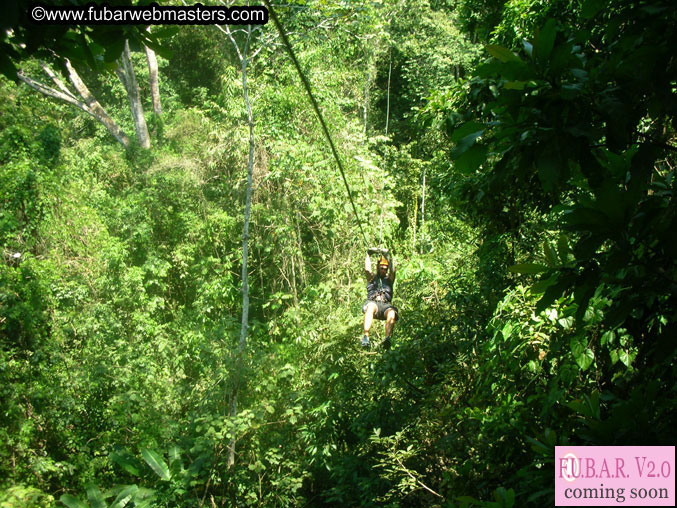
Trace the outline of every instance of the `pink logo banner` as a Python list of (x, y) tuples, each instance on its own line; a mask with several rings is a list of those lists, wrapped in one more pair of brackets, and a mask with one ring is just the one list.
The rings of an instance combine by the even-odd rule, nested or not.
[(675, 506), (675, 446), (555, 446), (555, 506)]

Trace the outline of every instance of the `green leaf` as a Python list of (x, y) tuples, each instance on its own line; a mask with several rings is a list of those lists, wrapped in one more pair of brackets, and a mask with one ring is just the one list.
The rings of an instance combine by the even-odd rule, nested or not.
[(139, 489), (137, 485), (131, 485), (124, 488), (118, 495), (114, 501), (109, 508), (121, 508), (125, 507), (134, 496)]
[(636, 354), (636, 352), (631, 352), (625, 349), (621, 349), (623, 350), (619, 350), (619, 354), (618, 357), (623, 364), (627, 367), (630, 367), (635, 358)]
[(106, 504), (103, 496), (99, 488), (94, 485), (90, 485), (87, 489), (87, 496), (92, 508), (106, 508)]
[(124, 39), (120, 39), (111, 43), (106, 47), (104, 55), (104, 62), (108, 63), (115, 62), (119, 58), (122, 53), (124, 49)]
[(546, 428), (544, 432), (544, 436), (546, 439), (546, 441), (550, 446), (555, 447), (557, 443), (557, 433), (553, 430), (549, 428)]
[(134, 457), (131, 456), (127, 451), (123, 450), (117, 450), (110, 453), (109, 458), (114, 462), (121, 466), (124, 470), (137, 477), (141, 475), (139, 465)]
[(170, 465), (172, 465), (178, 461), (179, 463), (181, 460), (181, 450), (178, 446), (174, 445), (169, 448), (169, 459)]
[(475, 144), (457, 158), (454, 162), (454, 167), (460, 171), (467, 174), (475, 171), (486, 161), (488, 148), (485, 145)]
[(546, 61), (549, 57), (553, 49), (557, 31), (556, 28), (556, 19), (549, 19), (541, 29), (537, 31), (534, 46), (535, 53), (538, 60), (542, 61)]
[(167, 465), (157, 452), (149, 449), (142, 449), (141, 454), (144, 459), (153, 470), (162, 480), (167, 481), (171, 479), (171, 475), (169, 469)]
[(601, 345), (606, 345), (607, 343), (610, 345), (614, 343), (616, 334), (615, 335), (615, 330), (608, 330), (602, 334), (600, 341)]
[(147, 488), (139, 487), (133, 497), (134, 508), (138, 508), (151, 507), (155, 499), (155, 491)]
[(568, 257), (570, 253), (569, 242), (567, 237), (564, 233), (560, 233), (557, 243), (557, 248), (559, 257), (562, 264), (566, 264), (568, 261)]
[(594, 294), (599, 284), (599, 271), (595, 268), (586, 269), (577, 279), (574, 291), (574, 301), (578, 307), (576, 314), (577, 319), (582, 320), (584, 317), (589, 305), (590, 300)]
[(504, 88), (510, 90), (523, 90), (528, 82), (522, 81), (509, 81), (503, 84)]
[(574, 249), (574, 253), (576, 258), (580, 260), (585, 260), (590, 258), (594, 256), (604, 241), (603, 236), (599, 235), (583, 237), (576, 245)]
[(482, 502), (470, 496), (460, 496), (455, 499), (461, 503), (461, 507), (475, 506), (479, 506), (482, 505)]
[(592, 364), (594, 360), (594, 354), (591, 349), (587, 347), (587, 343), (584, 337), (573, 337), (570, 342), (570, 345), (572, 353), (576, 362), (583, 371), (587, 370)]
[(509, 271), (513, 273), (531, 274), (535, 274), (544, 272), (550, 269), (546, 266), (541, 264), (533, 263), (525, 263), (513, 265), (509, 267)]
[(167, 59), (172, 59), (174, 52), (167, 47), (151, 39), (147, 41), (148, 47), (155, 51), (160, 57)]
[(60, 497), (59, 501), (69, 508), (89, 508), (89, 505), (81, 501), (77, 498), (69, 494), (65, 494)]
[(569, 275), (565, 275), (558, 280), (555, 284), (548, 287), (542, 297), (537, 303), (535, 311), (538, 314), (547, 308), (569, 288), (573, 281), (573, 276)]
[(584, 398), (586, 401), (590, 410), (591, 417), (598, 420), (601, 418), (600, 413), (600, 394), (598, 390), (593, 390), (590, 396), (584, 395)]
[(584, 0), (584, 1), (581, 7), (581, 14), (583, 18), (588, 19), (592, 18), (603, 8), (603, 4), (602, 0)]
[(490, 55), (496, 58), (502, 62), (517, 61), (521, 59), (510, 50), (504, 47), (497, 45), (487, 45), (485, 48)]
[(473, 135), (475, 139), (481, 135), (486, 127), (483, 123), (472, 121), (465, 123), (454, 129), (450, 139), (455, 143), (459, 143), (463, 138)]
[(151, 40), (155, 40), (165, 38), (169, 38), (181, 32), (179, 26), (173, 25), (159, 25), (151, 29), (150, 36)]
[(550, 266), (554, 267), (558, 265), (557, 257), (553, 248), (549, 241), (545, 240), (543, 244), (544, 255)]
[(539, 281), (532, 284), (530, 288), (530, 293), (534, 294), (539, 294), (543, 293), (558, 280), (555, 274), (553, 276), (543, 279), (539, 280)]
[(474, 145), (476, 140), (481, 136), (483, 131), (480, 130), (467, 135), (460, 139), (455, 145), (450, 154), (452, 159), (457, 159)]
[(554, 455), (554, 448), (543, 443), (536, 439), (527, 436), (526, 439), (531, 445), (531, 449), (535, 452), (542, 455), (546, 456), (550, 456)]

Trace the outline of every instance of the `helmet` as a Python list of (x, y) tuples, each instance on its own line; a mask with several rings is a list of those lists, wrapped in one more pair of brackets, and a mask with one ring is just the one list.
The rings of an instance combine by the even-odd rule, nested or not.
[(378, 262), (378, 265), (383, 266), (389, 266), (389, 263), (387, 259), (383, 256), (382, 255)]

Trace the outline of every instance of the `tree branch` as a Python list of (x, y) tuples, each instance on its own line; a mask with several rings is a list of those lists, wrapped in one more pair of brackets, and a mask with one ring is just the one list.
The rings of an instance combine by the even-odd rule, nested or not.
[(439, 498), (444, 499), (444, 497), (430, 488), (424, 484), (409, 471), (402, 463), (399, 458), (395, 457), (395, 461), (396, 460), (400, 466), (402, 471), (404, 472), (411, 478), (419, 485), (426, 490)]
[(61, 79), (59, 79), (57, 75), (52, 71), (50, 67), (45, 64), (44, 62), (40, 62), (40, 65), (43, 70), (57, 86), (61, 90), (67, 95), (71, 97), (75, 100), (78, 100), (75, 96), (65, 85)]
[(91, 115), (93, 114), (88, 108), (86, 104), (79, 101), (71, 94), (67, 94), (32, 79), (19, 71), (17, 75), (20, 80), (35, 90), (45, 95), (68, 103)]

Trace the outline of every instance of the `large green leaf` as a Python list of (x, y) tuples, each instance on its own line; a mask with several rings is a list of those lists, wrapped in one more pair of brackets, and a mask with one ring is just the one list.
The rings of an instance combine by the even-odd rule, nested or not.
[(552, 51), (554, 44), (557, 31), (556, 30), (556, 21), (553, 19), (549, 19), (541, 29), (537, 31), (537, 32), (534, 44), (534, 50), (537, 59), (544, 61), (548, 59)]
[(558, 265), (558, 260), (554, 249), (550, 242), (546, 240), (543, 243), (543, 249), (544, 255), (550, 266), (554, 267)]
[(92, 508), (106, 508), (106, 504), (103, 495), (98, 487), (94, 485), (90, 485), (87, 489), (87, 496)]
[(77, 498), (69, 494), (65, 494), (60, 497), (59, 501), (69, 508), (89, 508), (89, 505), (81, 501)]
[(139, 487), (135, 485), (130, 485), (123, 488), (118, 495), (109, 508), (124, 508), (132, 499), (139, 489)]
[(178, 446), (174, 445), (172, 445), (169, 449), (169, 453), (170, 463), (172, 463), (177, 460), (180, 460), (181, 454), (181, 450)]
[(475, 144), (468, 149), (454, 161), (454, 167), (465, 173), (470, 173), (475, 171), (486, 161), (488, 148), (485, 145)]
[(450, 155), (453, 160), (457, 159), (461, 156), (474, 145), (476, 140), (482, 135), (482, 130), (476, 131), (466, 135), (457, 141), (455, 146), (452, 150)]
[(584, 337), (577, 336), (572, 338), (570, 342), (570, 345), (572, 353), (576, 362), (583, 371), (587, 370), (592, 364), (594, 360), (594, 354), (592, 350), (587, 347), (587, 342)]
[(171, 474), (167, 465), (157, 452), (149, 449), (143, 449), (141, 452), (143, 458), (158, 476), (163, 480), (167, 481), (171, 479)]
[(557, 249), (561, 264), (565, 264), (568, 262), (568, 258), (570, 253), (569, 241), (567, 237), (564, 233), (560, 233), (557, 243)]
[(581, 9), (581, 14), (583, 18), (588, 19), (592, 18), (603, 8), (604, 4), (602, 0), (584, 0)]
[(473, 141), (482, 134), (486, 126), (485, 124), (480, 122), (471, 121), (465, 123), (454, 129), (454, 130), (451, 136), (451, 141), (458, 143), (465, 138), (472, 138)]
[(124, 470), (135, 476), (140, 476), (140, 465), (134, 457), (126, 451), (121, 449), (119, 449), (110, 453), (109, 458), (114, 462), (121, 466)]
[(487, 45), (486, 49), (488, 53), (502, 62), (516, 61), (520, 61), (519, 57), (510, 50), (504, 47), (497, 45)]

